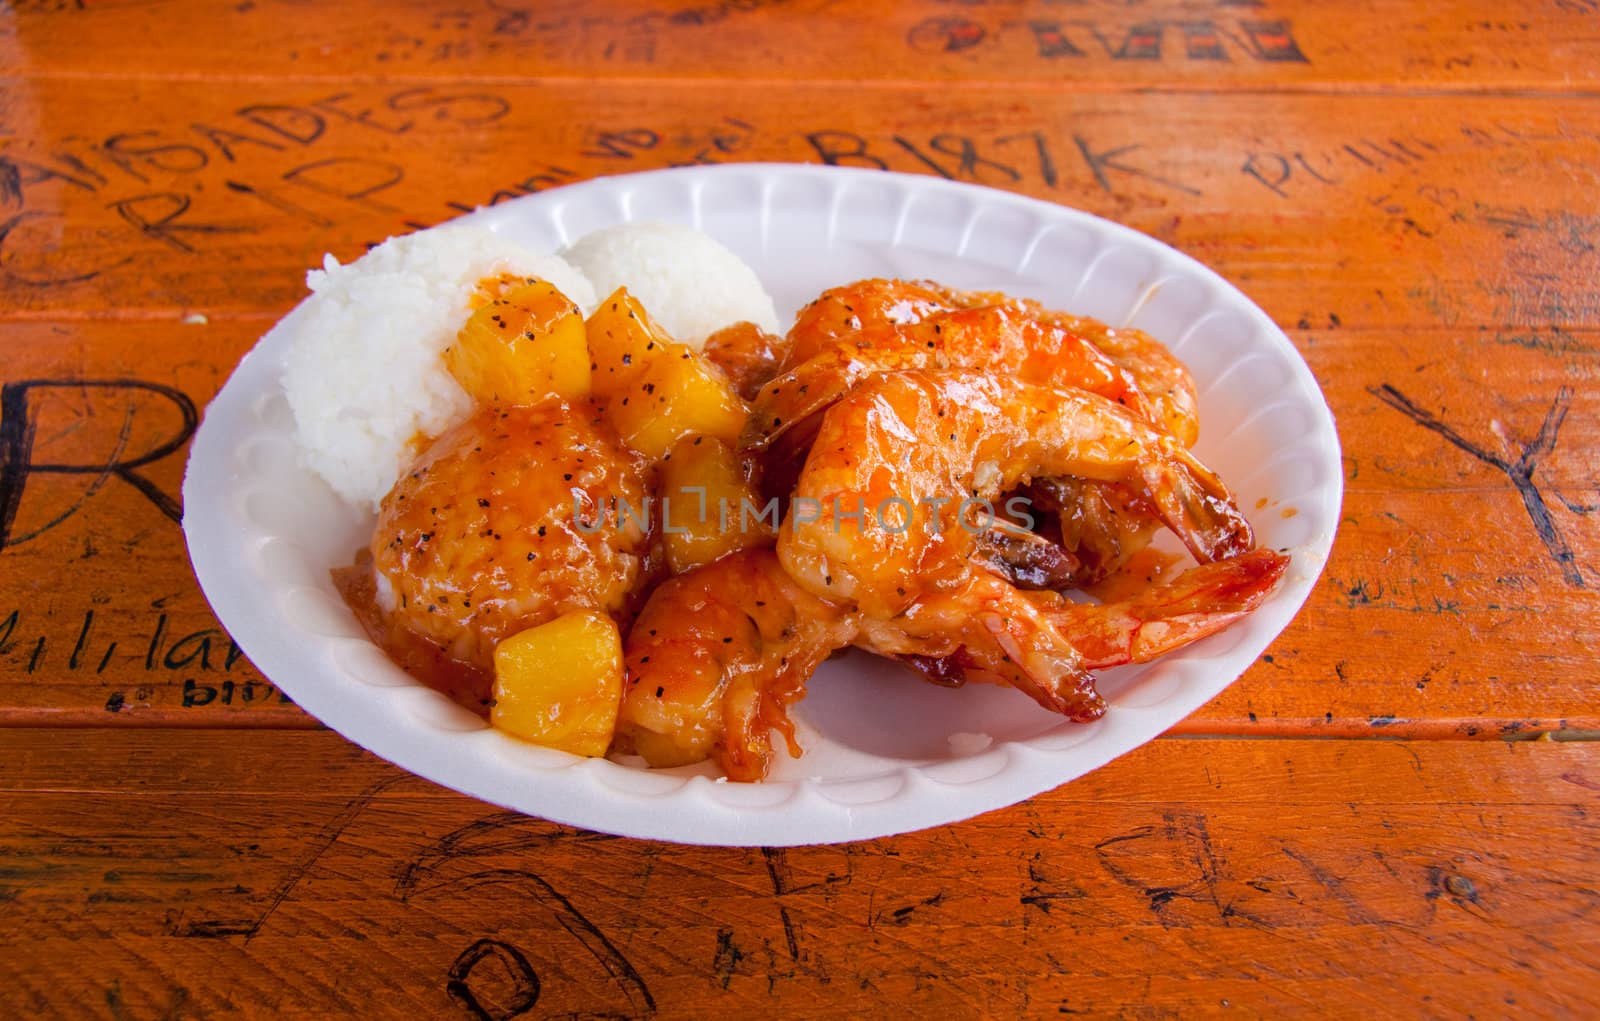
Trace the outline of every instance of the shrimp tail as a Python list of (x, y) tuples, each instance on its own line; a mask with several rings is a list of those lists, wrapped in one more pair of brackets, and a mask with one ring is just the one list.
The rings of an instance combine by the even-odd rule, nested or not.
[(1289, 564), (1290, 557), (1266, 548), (1198, 566), (1127, 601), (1101, 605), (1051, 601), (1043, 613), (1060, 633), (1064, 634), (1090, 669), (1145, 662), (1216, 633), (1257, 608), (1273, 590)]
[(1024, 600), (1018, 599), (1002, 613), (991, 610), (978, 614), (977, 625), (992, 640), (992, 648), (981, 642), (967, 644), (965, 653), (977, 662), (977, 670), (968, 669), (968, 676), (988, 674), (1024, 692), (1044, 708), (1078, 722), (1088, 722), (1104, 716), (1106, 705), (1076, 648), (1045, 615), (1017, 613)]
[(1171, 470), (1172, 464), (1149, 463), (1140, 470), (1158, 517), (1180, 540), (1198, 562), (1207, 563), (1237, 556), (1254, 549), (1255, 541), (1251, 526), (1239, 509), (1232, 494), (1218, 476), (1186, 451), (1176, 451), (1177, 470)]

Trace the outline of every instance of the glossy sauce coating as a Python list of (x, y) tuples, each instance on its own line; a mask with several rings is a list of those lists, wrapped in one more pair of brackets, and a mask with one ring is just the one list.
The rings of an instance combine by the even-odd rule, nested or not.
[(483, 669), (491, 669), (494, 644), (503, 638), (574, 608), (625, 614), (645, 568), (649, 538), (641, 523), (647, 491), (640, 458), (620, 445), (597, 420), (591, 403), (550, 400), (534, 406), (484, 409), (437, 439), (383, 500), (371, 548), (380, 604), (394, 622), (440, 645), (455, 659)]

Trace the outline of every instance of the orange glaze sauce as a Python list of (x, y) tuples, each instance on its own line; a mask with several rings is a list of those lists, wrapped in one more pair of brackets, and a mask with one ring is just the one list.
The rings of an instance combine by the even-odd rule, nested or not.
[(376, 600), (376, 587), (371, 552), (364, 548), (357, 555), (354, 564), (329, 571), (335, 587), (362, 625), (371, 640), (386, 652), (393, 662), (411, 676), (449, 697), (458, 704), (487, 719), (492, 698), (493, 678), (492, 673), (452, 658), (432, 642), (401, 625), (387, 622)]
[(1124, 564), (1109, 576), (1099, 582), (1084, 587), (1083, 591), (1105, 603), (1115, 602), (1135, 595), (1152, 585), (1161, 582), (1172, 567), (1186, 558), (1185, 554), (1168, 552), (1151, 547), (1147, 547), (1132, 554)]

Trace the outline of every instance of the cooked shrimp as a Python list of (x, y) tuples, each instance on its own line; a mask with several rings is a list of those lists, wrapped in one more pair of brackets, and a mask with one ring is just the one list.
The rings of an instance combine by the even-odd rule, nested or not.
[(1081, 561), (1060, 543), (1044, 535), (997, 517), (988, 529), (979, 536), (974, 557), (985, 563), (988, 568), (1016, 587), (1026, 590), (1064, 590), (1075, 586), (1075, 579), (1084, 571)]
[(972, 570), (956, 588), (927, 593), (900, 614), (886, 620), (862, 614), (856, 645), (875, 653), (911, 662), (928, 661), (946, 666), (945, 676), (958, 681), (975, 680), (1017, 687), (1047, 709), (1081, 722), (1099, 718), (1106, 709), (1081, 656), (1054, 620), (1009, 583), (983, 570)]
[[(1199, 434), (1196, 388), (1185, 366), (1157, 341), (1141, 331), (1049, 310), (1035, 301), (990, 292), (962, 291), (930, 282), (862, 280), (827, 293), (803, 311), (790, 333), (786, 370), (757, 394), (745, 443), (760, 448), (781, 437), (782, 459), (801, 458), (813, 439), (817, 413), (863, 379), (882, 372), (919, 367), (960, 367), (992, 369), (1029, 383), (1079, 386), (1113, 398), (1191, 447)], [(1065, 584), (1088, 584), (1107, 576), (1148, 542), (1160, 524), (1129, 495), (1096, 480), (1063, 480), (1057, 490), (1062, 544), (1080, 563)]]
[(1157, 424), (1191, 448), (1200, 436), (1198, 397), (1194, 381), (1186, 366), (1163, 344), (1143, 331), (1126, 327), (1114, 328), (1097, 320), (1044, 310), (1039, 313), (1045, 322), (1086, 338), (1132, 376), (1155, 411)]
[(1091, 585), (1113, 575), (1133, 555), (1146, 547), (1161, 526), (1148, 500), (1127, 486), (1075, 478), (1040, 478), (1026, 489), (1031, 508), (1054, 517), (1047, 534), (1058, 542), (1063, 551), (1073, 557), (1077, 565), (1065, 585), (1050, 586), (1059, 589)]
[(787, 348), (785, 339), (765, 332), (753, 322), (738, 322), (714, 333), (703, 342), (702, 355), (725, 372), (741, 396), (747, 401), (753, 399), (764, 384), (776, 375)]
[(1043, 707), (1081, 721), (1099, 717), (1106, 707), (1088, 670), (1149, 661), (1218, 632), (1258, 607), (1268, 597), (1286, 568), (1290, 558), (1270, 550), (1257, 550), (1199, 566), (1128, 599), (1106, 604), (1074, 603), (1053, 593), (1021, 594), (1001, 579), (978, 572), (961, 588), (924, 597), (902, 614), (886, 621), (864, 617), (856, 645), (906, 663), (935, 682), (950, 687), (970, 680), (1009, 684), (1032, 696)]
[(787, 336), (787, 352), (780, 369), (787, 370), (837, 347), (841, 342), (852, 344), (864, 337), (868, 340), (906, 325), (919, 322), (931, 315), (959, 307), (937, 284), (874, 278), (861, 280), (825, 291), (800, 311)]
[(780, 533), (778, 553), (790, 575), (814, 595), (855, 604), (871, 616), (893, 616), (927, 593), (965, 582), (978, 529), (969, 518), (979, 506), (1034, 475), (1083, 477), (1135, 485), (1199, 561), (1212, 561), (1252, 548), (1252, 533), (1225, 486), (1178, 442), (1110, 401), (1090, 393), (1013, 383), (1004, 386), (983, 372), (921, 370), (876, 377), (859, 386), (825, 413)]
[(767, 383), (754, 400), (745, 435), (746, 447), (762, 448), (827, 407), (863, 381), (888, 372), (921, 369), (986, 369), (1005, 372), (1008, 379), (1049, 386), (1081, 388), (1114, 401), (1156, 425), (1160, 419), (1130, 375), (1083, 337), (1001, 305), (936, 312), (914, 322), (838, 337), (834, 344)]
[(481, 669), (492, 669), (492, 651), (498, 640), (577, 608), (623, 613), (645, 566), (649, 542), (637, 516), (618, 512), (618, 501), (642, 515), (646, 491), (641, 460), (598, 425), (592, 405), (552, 400), (532, 406), (485, 408), (435, 441), (383, 500), (371, 547), (380, 605), (391, 620), (441, 647), (453, 658)]
[(1255, 609), (1266, 599), (1286, 570), (1290, 557), (1269, 549), (1260, 549), (1193, 567), (1169, 581), (1151, 587), (1126, 600), (1103, 604), (1074, 603), (1053, 593), (1030, 594), (1027, 598), (1065, 635), (1090, 669), (1145, 662), (1218, 632)]
[(1143, 331), (1128, 327), (1112, 327), (1099, 320), (1054, 311), (1033, 300), (989, 292), (962, 291), (934, 285), (926, 286), (953, 307), (964, 308), (997, 305), (1013, 308), (1050, 326), (1062, 329), (1087, 340), (1131, 375), (1155, 412), (1154, 422), (1192, 448), (1199, 435), (1198, 399), (1194, 382), (1186, 367), (1166, 346)]
[(832, 602), (812, 596), (787, 576), (770, 548), (738, 552), (665, 581), (652, 593), (628, 635), (624, 650), (628, 674), (617, 732), (621, 744), (638, 752), (653, 766), (681, 765), (714, 757), (730, 780), (758, 780), (766, 776), (772, 756), (770, 729), (783, 731), (792, 754), (800, 755), (786, 710), (803, 696), (807, 679), (829, 654), (848, 645), (855, 635), (857, 617)]

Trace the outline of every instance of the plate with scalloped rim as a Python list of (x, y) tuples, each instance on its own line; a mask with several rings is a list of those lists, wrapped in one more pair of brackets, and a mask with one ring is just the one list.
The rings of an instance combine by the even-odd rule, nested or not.
[(196, 573), (217, 616), (257, 667), (304, 709), (351, 740), (419, 776), (484, 800), (555, 821), (621, 835), (701, 844), (792, 845), (867, 839), (961, 820), (1061, 785), (1154, 738), (1223, 690), (1265, 650), (1305, 601), (1329, 554), (1341, 503), (1342, 473), (1335, 423), (1310, 370), (1270, 318), (1216, 273), (1150, 237), (1079, 211), (983, 187), (912, 175), (804, 165), (745, 164), (686, 168), (596, 179), (479, 210), (464, 219), (548, 252), (594, 229), (636, 219), (692, 224), (718, 238), (752, 264), (786, 317), (827, 287), (870, 276), (931, 278), (956, 287), (1003, 291), (1152, 333), (1189, 364), (1200, 392), (1202, 435), (1196, 451), (1234, 489), (1264, 544), (1293, 554), (1286, 578), (1260, 609), (1225, 631), (1150, 664), (1101, 672), (1110, 711), (1092, 725), (1067, 723), (1014, 690), (981, 685), (944, 690), (864, 653), (852, 652), (821, 667), (795, 714), (805, 756), (779, 756), (765, 784), (723, 783), (711, 764), (655, 771), (629, 760), (585, 759), (519, 742), (406, 675), (367, 639), (328, 577), (368, 541), (373, 515), (345, 504), (297, 461), (280, 365), (301, 317), (293, 311), (246, 356), (206, 412), (195, 438), (184, 484), (184, 528)]

